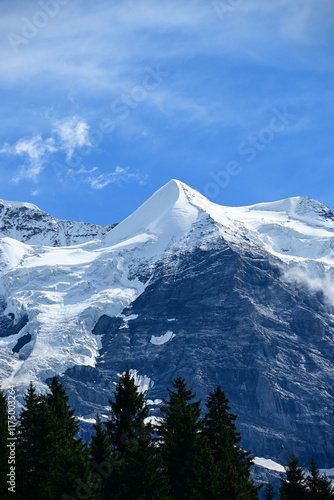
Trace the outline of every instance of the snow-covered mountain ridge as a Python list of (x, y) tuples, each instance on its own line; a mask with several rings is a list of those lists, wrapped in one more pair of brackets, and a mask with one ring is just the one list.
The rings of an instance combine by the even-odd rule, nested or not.
[(0, 237), (7, 236), (22, 242), (33, 245), (64, 246), (83, 243), (94, 238), (99, 238), (112, 229), (116, 225), (103, 226), (99, 226), (89, 223), (75, 222), (68, 220), (59, 220), (42, 211), (36, 206), (30, 203), (24, 203), (7, 201), (0, 199)]
[[(334, 452), (334, 443), (328, 438), (334, 426), (332, 421), (334, 394), (328, 382), (333, 379), (334, 345), (334, 217), (329, 208), (317, 201), (303, 196), (245, 207), (227, 207), (214, 204), (182, 182), (172, 180), (155, 193), (136, 211), (113, 229), (56, 220), (33, 205), (8, 202), (0, 202), (0, 381), (4, 388), (13, 382), (21, 392), (31, 380), (43, 391), (47, 378), (56, 373), (62, 373), (71, 393), (71, 401), (84, 418), (91, 419), (106, 404), (117, 377), (129, 365), (149, 390), (148, 396), (151, 401), (161, 400), (166, 386), (175, 375), (181, 374), (188, 379), (201, 398), (217, 382), (225, 389), (240, 420), (246, 443), (257, 442), (257, 455), (274, 459), (286, 463), (285, 451), (291, 439), (300, 444), (304, 433), (317, 440), (312, 449), (323, 459), (321, 466), (330, 468), (329, 458)], [(273, 428), (273, 436), (268, 435), (268, 428)]]

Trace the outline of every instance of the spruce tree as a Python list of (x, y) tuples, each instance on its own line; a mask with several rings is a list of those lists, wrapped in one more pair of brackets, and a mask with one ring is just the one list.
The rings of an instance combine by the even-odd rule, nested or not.
[(163, 491), (164, 487), (162, 475), (159, 469), (156, 454), (156, 450), (152, 443), (151, 432), (151, 426), (145, 424), (145, 420), (148, 416), (149, 410), (145, 401), (145, 393), (140, 393), (136, 384), (128, 369), (127, 369), (118, 382), (114, 396), (114, 400), (109, 402), (111, 406), (111, 418), (106, 424), (112, 448), (111, 461), (113, 469), (107, 485), (108, 494), (105, 498), (135, 500), (157, 499), (165, 498)]
[(110, 437), (113, 449), (124, 457), (129, 451), (131, 447), (135, 448), (138, 444), (138, 440), (146, 433), (146, 429), (144, 421), (148, 416), (149, 410), (145, 401), (145, 394), (139, 392), (133, 378), (128, 370), (121, 376), (116, 388), (114, 396), (114, 401), (109, 400), (111, 419), (105, 423)]
[(87, 490), (88, 475), (88, 462), (86, 458), (84, 446), (81, 440), (75, 437), (78, 431), (78, 426), (75, 421), (73, 413), (68, 404), (68, 397), (63, 386), (57, 377), (53, 377), (50, 387), (50, 393), (43, 395), (37, 395), (35, 388), (31, 383), (24, 399), (24, 408), (20, 415), (17, 453), (18, 459), (18, 498), (29, 500), (33, 498), (37, 500), (67, 498), (74, 496), (83, 489)]
[(43, 463), (45, 459), (45, 451), (48, 436), (47, 431), (46, 404), (45, 399), (38, 395), (34, 386), (31, 382), (24, 398), (24, 405), (19, 418), (18, 429), (18, 439), (16, 452), (17, 458), (17, 491), (19, 499), (42, 498), (43, 486), (45, 479)]
[(312, 458), (309, 468), (309, 474), (306, 479), (306, 485), (308, 489), (308, 498), (311, 500), (330, 500), (334, 499), (334, 490), (331, 482), (325, 474), (321, 475), (317, 466), (316, 462), (314, 458)]
[(240, 445), (241, 437), (237, 430), (235, 423), (237, 416), (229, 412), (230, 408), (228, 399), (219, 385), (208, 397), (206, 404), (208, 410), (203, 421), (203, 434), (207, 439), (212, 452), (215, 464), (219, 471), (219, 498), (229, 499), (234, 500), (238, 495), (242, 494), (247, 495), (248, 499), (258, 499), (258, 491), (250, 477), (250, 469), (252, 465), (252, 459), (249, 452), (244, 451)]
[(91, 482), (88, 476), (89, 470), (87, 450), (81, 438), (76, 437), (79, 430), (79, 426), (74, 417), (74, 409), (71, 409), (68, 403), (69, 398), (64, 387), (59, 378), (55, 375), (48, 386), (50, 391), (46, 396), (47, 413), (49, 428), (49, 437), (47, 445), (48, 457), (48, 473), (50, 480), (48, 493), (50, 498), (59, 498), (63, 495), (73, 494), (81, 490), (94, 492), (96, 484)]
[(306, 484), (305, 485), (304, 469), (298, 466), (299, 462), (298, 458), (292, 453), (288, 461), (288, 466), (286, 469), (286, 478), (281, 480), (280, 496), (281, 500), (304, 500), (308, 498)]
[(89, 448), (89, 453), (92, 473), (98, 476), (98, 485), (96, 493), (96, 498), (105, 498), (108, 473), (111, 468), (111, 448), (107, 430), (102, 422), (98, 413), (96, 414), (96, 422), (93, 426), (95, 432), (92, 436)]
[(9, 498), (8, 486), (7, 481), (7, 475), (9, 472), (9, 468), (10, 466), (8, 462), (9, 453), (8, 452), (9, 448), (7, 447), (8, 443), (8, 422), (7, 403), (7, 399), (5, 393), (0, 389), (0, 498), (5, 499)]
[(96, 422), (93, 426), (95, 432), (92, 436), (89, 448), (90, 460), (99, 464), (106, 461), (110, 460), (111, 448), (107, 430), (103, 424), (100, 417), (97, 412), (96, 418)]
[(269, 482), (266, 487), (264, 493), (264, 500), (274, 500), (275, 498), (275, 491), (271, 482)]
[(179, 377), (172, 382), (173, 390), (168, 389), (169, 399), (165, 400), (160, 409), (163, 418), (157, 430), (159, 437), (159, 445), (163, 466), (170, 488), (170, 494), (174, 500), (209, 498), (214, 498), (214, 482), (215, 474), (213, 470), (213, 460), (206, 441), (201, 437), (200, 401), (192, 402), (196, 395), (188, 388), (183, 378)]

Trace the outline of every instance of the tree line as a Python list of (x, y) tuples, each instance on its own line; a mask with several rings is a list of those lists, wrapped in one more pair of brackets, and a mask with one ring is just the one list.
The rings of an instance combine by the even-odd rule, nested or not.
[[(195, 395), (180, 376), (174, 380), (160, 409), (161, 417), (152, 422), (145, 399), (145, 393), (140, 393), (128, 369), (120, 378), (110, 404), (110, 418), (104, 423), (97, 414), (93, 434), (88, 444), (78, 437), (79, 425), (69, 404), (65, 388), (57, 376), (52, 379), (47, 394), (37, 394), (35, 387), (31, 383), (24, 397), (24, 406), (19, 416), (16, 430), (15, 477), (15, 497), (21, 500), (68, 500), (81, 499), (104, 500), (195, 500), (199, 499), (252, 500), (258, 499), (261, 486), (256, 486), (251, 478), (252, 454), (242, 448), (240, 435), (235, 424), (236, 416), (230, 410), (229, 401), (219, 385), (207, 398), (205, 415), (201, 418), (200, 401), (195, 401)], [(292, 455), (278, 495), (283, 500), (325, 500), (334, 498), (330, 481), (320, 473), (314, 460), (311, 465), (309, 477), (305, 478), (303, 469), (298, 466), (298, 459)], [(4, 393), (0, 391), (0, 498), (5, 499), (14, 497), (8, 490), (8, 455), (7, 401)], [(268, 483), (263, 496), (268, 500), (277, 497), (272, 485)]]

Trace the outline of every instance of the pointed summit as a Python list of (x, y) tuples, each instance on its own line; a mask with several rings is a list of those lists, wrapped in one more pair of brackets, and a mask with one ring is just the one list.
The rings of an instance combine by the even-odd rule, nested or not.
[(186, 191), (191, 189), (184, 184), (177, 180), (172, 179), (157, 191), (132, 214), (106, 235), (105, 242), (109, 245), (115, 245), (136, 238), (136, 241), (140, 241), (144, 243), (149, 240), (158, 242), (159, 251), (166, 248), (169, 242), (178, 240), (188, 233), (193, 223), (197, 220), (198, 214), (198, 209), (189, 201)]

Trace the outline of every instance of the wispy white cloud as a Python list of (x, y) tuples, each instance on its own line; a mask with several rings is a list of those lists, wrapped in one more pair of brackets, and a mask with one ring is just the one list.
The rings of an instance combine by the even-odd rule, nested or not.
[(37, 182), (40, 174), (49, 160), (51, 154), (62, 151), (66, 152), (66, 161), (70, 161), (75, 150), (84, 147), (89, 147), (94, 148), (89, 136), (89, 127), (86, 121), (77, 116), (54, 122), (52, 136), (44, 140), (40, 134), (29, 138), (22, 138), (12, 145), (5, 143), (0, 152), (1, 153), (19, 157), (23, 157), (24, 161), (20, 168), (18, 175), (11, 179), (16, 183), (24, 179), (29, 179)]
[(329, 305), (334, 306), (334, 273), (333, 269), (329, 269), (320, 263), (315, 263), (312, 269), (308, 269), (297, 265), (289, 267), (288, 269), (283, 269), (283, 273), (284, 279), (288, 282), (297, 283), (305, 287), (305, 286), (311, 291), (315, 293), (321, 291), (323, 294)]
[(74, 117), (62, 120), (55, 121), (53, 129), (55, 135), (58, 136), (59, 144), (59, 148), (65, 151), (67, 162), (71, 159), (75, 150), (78, 148), (87, 147), (93, 147), (92, 143), (89, 136), (89, 127), (86, 121), (78, 116), (74, 116)]
[[(14, 145), (5, 144), (0, 151), (1, 153), (24, 158), (25, 162), (21, 166), (18, 174), (12, 178), (12, 182), (17, 183), (24, 179), (29, 179), (37, 183), (40, 175), (53, 153), (65, 152), (66, 156), (66, 164), (64, 168), (68, 167), (66, 171), (66, 177), (74, 179), (78, 182), (88, 184), (93, 190), (101, 190), (113, 183), (134, 180), (141, 184), (146, 183), (146, 176), (142, 174), (138, 171), (134, 172), (127, 167), (125, 168), (118, 166), (112, 171), (104, 172), (100, 172), (99, 167), (86, 168), (82, 163), (76, 168), (71, 167), (71, 159), (76, 149), (88, 147), (93, 151), (94, 145), (89, 136), (89, 127), (86, 121), (78, 116), (61, 120), (59, 120), (53, 123), (53, 133), (51, 137), (44, 140), (40, 134), (33, 137), (18, 140)], [(36, 197), (40, 192), (36, 189), (31, 194)], [(84, 155), (87, 156), (87, 150)]]
[(52, 137), (45, 140), (39, 135), (33, 137), (19, 140), (12, 146), (5, 144), (0, 153), (5, 153), (16, 156), (23, 157), (25, 160), (23, 164), (20, 168), (19, 174), (11, 180), (16, 183), (23, 179), (30, 179), (37, 182), (39, 176), (45, 165), (50, 154), (56, 151), (55, 142)]
[(98, 169), (92, 169), (97, 174), (93, 176), (92, 171), (88, 171), (88, 175), (85, 180), (90, 186), (93, 189), (102, 190), (110, 184), (122, 181), (137, 180), (141, 184), (146, 184), (147, 177), (137, 172), (135, 173), (130, 171), (129, 168), (125, 168), (117, 166), (113, 172), (97, 173)]

